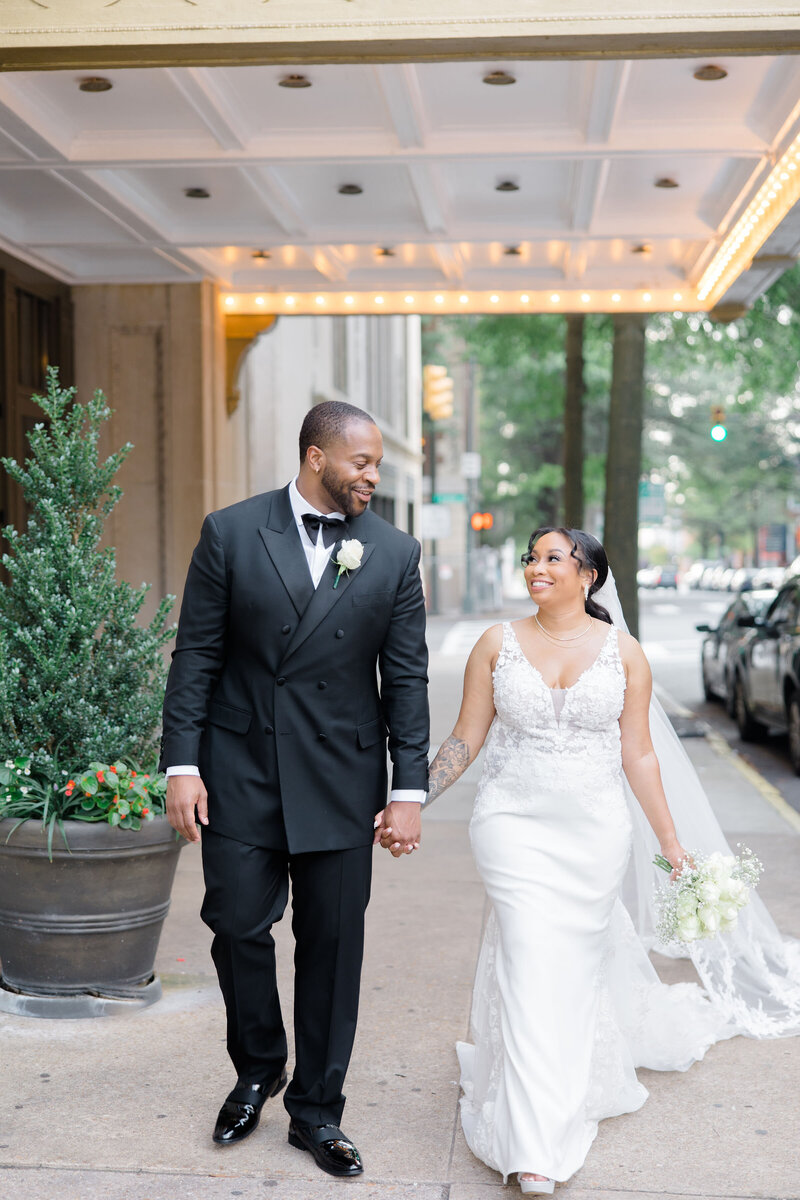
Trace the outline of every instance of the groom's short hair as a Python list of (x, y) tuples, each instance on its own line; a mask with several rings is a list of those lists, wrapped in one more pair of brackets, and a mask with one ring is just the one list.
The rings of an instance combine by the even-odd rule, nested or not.
[(323, 450), (332, 442), (342, 438), (347, 425), (356, 420), (375, 424), (373, 418), (365, 411), (349, 403), (338, 401), (324, 401), (314, 406), (308, 411), (302, 424), (299, 436), (299, 451), (301, 464), (305, 461), (308, 448), (313, 445)]

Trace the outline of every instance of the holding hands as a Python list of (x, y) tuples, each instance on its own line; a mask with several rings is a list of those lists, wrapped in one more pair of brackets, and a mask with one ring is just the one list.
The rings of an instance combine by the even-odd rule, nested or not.
[(397, 858), (404, 854), (409, 854), (419, 847), (421, 838), (421, 805), (410, 801), (398, 801), (391, 803), (375, 817), (375, 825), (374, 844), (379, 844)]

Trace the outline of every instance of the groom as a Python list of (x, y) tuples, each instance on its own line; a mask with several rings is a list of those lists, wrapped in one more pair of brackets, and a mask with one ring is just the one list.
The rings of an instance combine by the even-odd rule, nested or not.
[[(287, 1044), (277, 989), (272, 925), (284, 913), (291, 879), (295, 967), (295, 1065), (285, 1096), (291, 1145), (311, 1152), (319, 1166), (332, 1175), (351, 1176), (363, 1172), (359, 1152), (339, 1127), (345, 1100), (342, 1089), (356, 1029), (365, 911), (369, 898), (373, 839), (388, 827), (407, 853), (420, 842), (420, 804), (427, 788), (428, 716), (424, 604), (419, 572), (420, 544), (368, 510), (383, 452), (381, 434), (368, 414), (349, 404), (327, 401), (309, 410), (300, 432), (300, 470), (291, 484), (208, 515), (190, 565), (165, 700), (161, 768), (168, 770), (167, 811), (170, 822), (189, 842), (201, 839), (206, 892), (201, 915), (214, 933), (212, 952), (227, 1011), (227, 1047), (239, 1079), (220, 1110), (213, 1139), (224, 1146), (240, 1141), (256, 1128), (263, 1103), (286, 1086)], [(393, 768), (392, 797), (386, 809), (386, 733)]]

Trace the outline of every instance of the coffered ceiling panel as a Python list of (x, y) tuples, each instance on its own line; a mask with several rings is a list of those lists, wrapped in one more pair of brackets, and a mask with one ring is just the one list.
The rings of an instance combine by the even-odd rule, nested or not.
[[(665, 303), (676, 289), (699, 304), (718, 302), (737, 275), (746, 275), (736, 295), (750, 297), (794, 252), (791, 204), (781, 201), (781, 177), (756, 215), (770, 235), (757, 240), (753, 218), (737, 241), (735, 232), (760, 188), (780, 168), (789, 195), (794, 167), (785, 156), (800, 132), (800, 67), (794, 58), (742, 57), (712, 63), (687, 59), (181, 68), (98, 71), (100, 82), (70, 71), (0, 75), (0, 240), (12, 251), (71, 283), (213, 278), (241, 304), (277, 305), (290, 297), (295, 311), (328, 301), (368, 308), (379, 292), (393, 293), (400, 305), (473, 303), (512, 304), (513, 295), (530, 307), (582, 303), (648, 307)], [(727, 273), (713, 292), (704, 273), (724, 257)], [(774, 265), (750, 265), (757, 252)], [(747, 258), (745, 233), (756, 248)]]

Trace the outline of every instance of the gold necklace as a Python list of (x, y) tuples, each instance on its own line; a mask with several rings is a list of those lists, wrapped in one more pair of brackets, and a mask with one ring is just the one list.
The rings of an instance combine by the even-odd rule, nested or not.
[(577, 634), (562, 638), (558, 637), (547, 631), (538, 618), (538, 614), (534, 613), (534, 619), (538, 627), (546, 638), (557, 644), (561, 644), (578, 640), (586, 635), (592, 628), (592, 622), (591, 617), (585, 628)]

